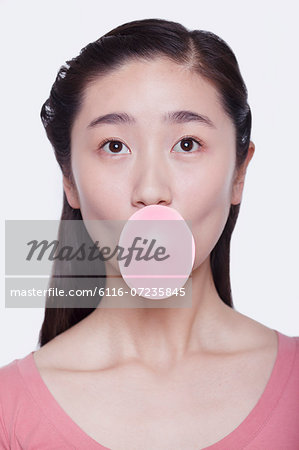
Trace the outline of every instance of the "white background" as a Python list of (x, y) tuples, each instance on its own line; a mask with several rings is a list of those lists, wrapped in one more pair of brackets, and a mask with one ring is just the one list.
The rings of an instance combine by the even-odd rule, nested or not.
[(120, 24), (137, 19), (158, 18), (178, 21), (190, 29), (204, 29), (218, 34), (233, 49), (248, 89), (253, 118), (252, 135), (256, 150), (248, 168), (244, 193), (240, 213), (232, 239), (231, 256), (231, 279), (234, 303), (237, 310), (266, 325), (290, 336), (299, 335), (299, 305), (298, 282), (299, 227), (298, 206), (299, 185), (298, 112), (298, 13), (296, 1), (253, 1), (249, 2), (201, 0), (174, 2), (170, 0), (144, 2), (130, 0), (115, 2), (85, 0), (17, 1), (0, 1), (1, 83), (1, 228), (2, 238), (0, 322), (0, 366), (22, 357), (37, 348), (38, 333), (43, 320), (44, 309), (6, 309), (4, 294), (4, 219), (59, 219), (62, 206), (62, 180), (59, 168), (39, 117), (42, 104), (47, 98), (59, 67), (67, 60), (77, 55), (82, 47)]

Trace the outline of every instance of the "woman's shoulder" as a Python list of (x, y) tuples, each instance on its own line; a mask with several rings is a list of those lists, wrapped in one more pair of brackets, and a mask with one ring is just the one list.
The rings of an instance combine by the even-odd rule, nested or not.
[(29, 362), (32, 357), (32, 352), (23, 357), (14, 360), (0, 367), (0, 400), (2, 404), (13, 404), (19, 398), (22, 393), (26, 392), (26, 386), (25, 381), (22, 374), (22, 369), (27, 367)]
[(232, 336), (236, 335), (238, 338), (237, 340), (234, 336), (233, 340), (236, 344), (245, 349), (246, 347), (254, 349), (269, 348), (275, 348), (278, 350), (280, 340), (285, 342), (283, 343), (289, 343), (289, 345), (283, 346), (282, 350), (286, 347), (299, 345), (299, 335), (290, 336), (279, 329), (271, 328), (260, 322), (235, 310), (230, 310), (232, 317), (231, 324), (233, 329)]
[(280, 355), (281, 359), (287, 358), (290, 364), (291, 362), (292, 369), (292, 373), (297, 377), (297, 381), (298, 391), (299, 392), (299, 335), (293, 335), (291, 336), (277, 330), (278, 338), (279, 336)]
[(56, 411), (50, 408), (49, 394), (45, 396), (46, 387), (44, 386), (35, 366), (33, 357), (34, 351), (22, 358), (16, 359), (5, 365), (0, 368), (0, 449), (7, 450), (14, 448), (48, 448), (75, 448), (67, 443), (64, 438), (56, 429), (52, 419)]
[(27, 354), (24, 358), (15, 359), (8, 363), (0, 367), (0, 392), (2, 391), (6, 391), (8, 387), (14, 385), (14, 384), (18, 385), (20, 382), (20, 374), (18, 368), (18, 362), (21, 361), (25, 360), (28, 356)]
[(10, 429), (12, 431), (16, 416), (16, 411), (18, 411), (18, 416), (21, 420), (31, 406), (30, 403), (30, 396), (21, 373), (20, 368), (27, 364), (28, 360), (33, 355), (29, 354), (22, 358), (16, 359), (3, 366), (0, 367), (0, 448), (6, 449), (11, 448)]

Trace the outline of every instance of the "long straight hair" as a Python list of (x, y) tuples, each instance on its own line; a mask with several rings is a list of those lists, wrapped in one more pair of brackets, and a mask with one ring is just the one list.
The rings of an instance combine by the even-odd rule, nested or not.
[[(78, 56), (66, 62), (59, 70), (48, 99), (44, 103), (41, 110), (41, 119), (63, 174), (74, 184), (71, 166), (71, 142), (70, 137), (72, 125), (82, 103), (85, 89), (91, 81), (120, 67), (128, 61), (135, 59), (149, 60), (157, 56), (163, 56), (194, 71), (210, 82), (216, 89), (223, 108), (234, 124), (236, 135), (235, 147), (236, 151), (236, 171), (241, 167), (246, 158), (249, 146), (251, 129), (251, 112), (247, 100), (247, 90), (241, 75), (237, 60), (231, 48), (219, 37), (211, 32), (203, 30), (189, 30), (178, 23), (160, 19), (144, 19), (126, 23), (114, 29), (95, 41), (90, 43), (81, 50)], [(224, 303), (233, 308), (230, 278), (230, 245), (231, 237), (239, 212), (240, 205), (231, 205), (226, 224), (220, 237), (210, 255), (210, 262), (213, 279), (218, 294)], [(39, 345), (42, 346), (58, 335), (71, 327), (90, 314), (96, 306), (89, 308), (55, 308), (50, 302), (54, 299), (47, 297), (44, 320), (39, 335)], [(70, 207), (64, 191), (61, 220), (82, 220), (81, 210)], [(54, 261), (50, 285), (54, 287), (59, 283), (59, 260)], [(58, 240), (62, 238), (60, 230)]]

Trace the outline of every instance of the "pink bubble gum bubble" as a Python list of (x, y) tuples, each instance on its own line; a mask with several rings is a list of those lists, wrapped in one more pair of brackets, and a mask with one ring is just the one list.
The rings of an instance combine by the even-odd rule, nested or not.
[[(125, 254), (127, 254), (130, 248), (134, 248), (133, 255), (126, 268), (126, 260), (120, 260), (119, 264), (121, 275), (130, 289), (136, 288), (136, 294), (145, 298), (160, 299), (169, 297), (182, 288), (188, 279), (193, 267), (195, 256), (195, 243), (191, 230), (178, 211), (173, 208), (159, 205), (150, 205), (135, 212), (127, 221), (121, 233), (118, 245), (126, 249)], [(176, 221), (171, 227), (168, 221)], [(145, 253), (149, 259), (144, 260)], [(134, 247), (133, 240), (137, 240)]]

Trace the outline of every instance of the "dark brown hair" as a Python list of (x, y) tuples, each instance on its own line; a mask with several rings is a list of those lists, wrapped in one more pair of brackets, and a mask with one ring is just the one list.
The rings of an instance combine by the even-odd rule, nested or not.
[[(236, 169), (240, 168), (246, 158), (249, 146), (251, 129), (251, 112), (247, 100), (247, 90), (241, 75), (235, 55), (228, 45), (219, 37), (211, 32), (202, 30), (190, 31), (179, 23), (158, 19), (146, 19), (126, 23), (107, 33), (102, 37), (83, 48), (78, 56), (68, 61), (60, 68), (48, 98), (41, 108), (41, 118), (48, 137), (53, 147), (58, 162), (63, 173), (73, 182), (71, 167), (71, 146), (70, 137), (72, 125), (82, 103), (84, 91), (88, 84), (98, 77), (116, 69), (131, 59), (150, 59), (156, 56), (166, 56), (176, 63), (185, 65), (205, 78), (215, 86), (224, 110), (234, 123), (236, 134)], [(233, 308), (230, 280), (230, 240), (239, 212), (240, 205), (231, 205), (227, 221), (220, 238), (210, 254), (211, 269), (216, 289), (223, 302)], [(40, 347), (55, 337), (77, 323), (92, 312), (96, 308), (57, 308), (49, 307), (51, 299), (47, 297), (44, 321), (39, 336)], [(63, 208), (60, 220), (82, 220), (80, 209), (73, 209), (69, 204), (63, 192)], [(59, 263), (55, 260), (50, 285), (55, 287), (59, 278)]]

